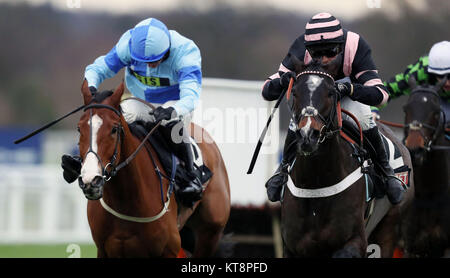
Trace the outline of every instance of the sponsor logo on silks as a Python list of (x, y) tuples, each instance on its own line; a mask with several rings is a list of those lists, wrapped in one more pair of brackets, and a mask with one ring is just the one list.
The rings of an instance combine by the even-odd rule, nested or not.
[(156, 87), (165, 86), (170, 86), (170, 82), (168, 78), (163, 78), (147, 76), (142, 76), (138, 74), (134, 71), (130, 71), (133, 75), (137, 79), (142, 83), (145, 85), (150, 86)]
[(400, 179), (403, 183), (409, 186), (408, 179), (409, 174), (408, 171), (404, 171), (406, 172), (395, 173), (395, 176)]

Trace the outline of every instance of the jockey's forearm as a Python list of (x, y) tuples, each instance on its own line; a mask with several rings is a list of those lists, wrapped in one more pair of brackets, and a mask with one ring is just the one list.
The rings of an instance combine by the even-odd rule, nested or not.
[(366, 86), (359, 84), (353, 84), (353, 93), (350, 97), (354, 100), (370, 106), (377, 106), (386, 103), (388, 97), (386, 91), (381, 88), (378, 86)]
[(108, 66), (105, 61), (105, 56), (101, 56), (97, 58), (93, 64), (87, 66), (85, 72), (85, 77), (88, 82), (88, 85), (97, 88), (105, 79), (113, 77), (116, 73), (111, 70)]
[(175, 103), (173, 107), (177, 113), (177, 115), (181, 115), (184, 116), (190, 113), (197, 107), (201, 92), (201, 87), (197, 82), (193, 82), (189, 84), (180, 84), (180, 100)]

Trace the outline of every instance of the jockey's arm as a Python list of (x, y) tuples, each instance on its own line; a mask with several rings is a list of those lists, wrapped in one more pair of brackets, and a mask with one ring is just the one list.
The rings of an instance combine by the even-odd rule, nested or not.
[(278, 72), (274, 74), (267, 78), (263, 86), (262, 95), (265, 100), (270, 101), (277, 100), (282, 92), (284, 90), (283, 89), (280, 83), (280, 77), (286, 72), (291, 71), (282, 64), (281, 63)]
[(281, 94), (284, 88), (280, 85), (280, 78), (284, 73), (295, 70), (295, 67), (292, 63), (290, 56), (295, 55), (299, 60), (303, 60), (305, 49), (303, 40), (303, 36), (298, 37), (290, 47), (288, 53), (280, 64), (278, 71), (274, 74), (267, 78), (263, 86), (262, 95), (264, 99), (270, 101), (277, 100)]
[(130, 56), (128, 46), (128, 42), (131, 35), (129, 31), (126, 31), (122, 36), (117, 44), (105, 55), (99, 57), (95, 60), (93, 64), (88, 65), (85, 70), (85, 77), (88, 82), (88, 85), (97, 88), (105, 79), (110, 78), (114, 76), (124, 67), (130, 62)]
[(191, 112), (197, 107), (198, 103), (201, 93), (201, 84), (193, 80), (185, 81), (180, 82), (180, 100), (176, 102), (173, 106), (178, 116), (185, 116)]
[[(408, 65), (407, 69), (402, 73), (397, 74), (393, 77), (383, 83), (386, 88), (389, 95), (389, 101), (393, 99), (397, 98), (403, 95), (408, 95), (410, 92), (408, 81), (410, 76), (414, 76), (416, 83), (422, 82), (429, 79), (425, 69), (426, 65), (428, 65), (428, 58), (429, 57), (425, 56), (420, 58), (416, 63)], [(372, 111), (376, 111), (380, 108), (385, 108), (386, 104), (379, 107), (371, 107)]]
[(386, 89), (379, 76), (371, 55), (371, 50), (368, 44), (360, 37), (352, 68), (351, 78), (353, 82), (353, 94), (351, 97), (353, 100), (358, 101), (367, 105), (376, 106), (384, 105), (388, 100), (389, 96)]
[(201, 86), (202, 82), (201, 59), (201, 54), (199, 48), (192, 42), (185, 45), (173, 55), (181, 57), (175, 64), (177, 69), (176, 70), (178, 78), (180, 93), (180, 100), (176, 102), (173, 106), (178, 115), (184, 116), (192, 112), (198, 104), (202, 90)]
[(402, 73), (398, 74), (393, 77), (389, 79), (389, 81), (384, 83), (389, 93), (391, 99), (393, 99), (403, 95), (408, 95), (410, 92), (409, 84), (408, 83), (409, 77), (413, 76), (415, 79), (417, 84), (422, 83), (428, 81), (428, 75), (425, 68), (428, 64), (428, 58), (429, 57), (425, 56), (420, 58), (415, 64), (409, 65), (406, 70)]

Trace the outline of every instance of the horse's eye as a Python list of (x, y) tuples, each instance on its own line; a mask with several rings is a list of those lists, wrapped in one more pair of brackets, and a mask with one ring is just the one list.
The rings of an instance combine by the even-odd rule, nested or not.
[(77, 130), (80, 134), (80, 127), (78, 125)]
[(117, 133), (118, 129), (119, 128), (115, 126), (115, 127), (112, 128), (111, 134), (113, 134)]

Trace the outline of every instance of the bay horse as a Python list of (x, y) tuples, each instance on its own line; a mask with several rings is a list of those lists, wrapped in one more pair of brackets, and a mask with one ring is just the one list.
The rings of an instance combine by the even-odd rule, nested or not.
[[(361, 168), (364, 163), (355, 155), (357, 146), (347, 141), (341, 134), (339, 97), (334, 88), (334, 79), (341, 65), (341, 56), (326, 64), (314, 60), (306, 66), (295, 57), (290, 56), (296, 67), (297, 78), (292, 88), (292, 93), (286, 93), (292, 100), (291, 110), (293, 122), (297, 127), (296, 158), (289, 175), (291, 180), (283, 191), (281, 206), (281, 226), (285, 257), (366, 257), (368, 242), (375, 243), (380, 246), (382, 257), (391, 257), (398, 240), (398, 226), (400, 213), (410, 200), (410, 193), (406, 192), (404, 200), (398, 205), (391, 207), (386, 196), (380, 200), (379, 204), (384, 204), (385, 210), (384, 215), (370, 232), (367, 228), (364, 215), (368, 206), (366, 202), (366, 184)], [(405, 148), (404, 153), (407, 157), (408, 153)]]
[(170, 258), (177, 257), (181, 249), (180, 229), (185, 225), (190, 225), (196, 236), (196, 244), (192, 257), (205, 257), (212, 256), (216, 249), (229, 216), (230, 208), (230, 191), (227, 172), (219, 149), (207, 132), (203, 130), (203, 140), (199, 144), (205, 165), (212, 171), (213, 175), (206, 187), (202, 199), (196, 203), (193, 209), (185, 208), (189, 213), (184, 212), (185, 218), (181, 224), (177, 218), (177, 214), (181, 210), (176, 201), (169, 180), (165, 176), (165, 172), (151, 144), (145, 143), (145, 148), (139, 149), (141, 141), (132, 134), (120, 110), (120, 103), (124, 90), (123, 81), (114, 92), (110, 91), (108, 96), (99, 101), (93, 101), (86, 81), (84, 81), (81, 90), (86, 108), (78, 123), (79, 137), (79, 150), (82, 157), (82, 167), (79, 181), (85, 195), (89, 199), (87, 207), (87, 216), (93, 239), (98, 249), (98, 257), (161, 257)]
[(441, 99), (437, 92), (443, 86), (445, 79), (434, 86), (417, 86), (414, 77), (410, 77), (409, 84), (411, 89), (411, 93), (404, 108), (405, 116), (404, 138), (406, 147), (410, 150), (414, 169), (415, 197), (408, 215), (405, 220), (405, 255), (411, 257), (435, 257), (450, 256), (450, 140), (445, 137), (445, 115), (441, 108)]

